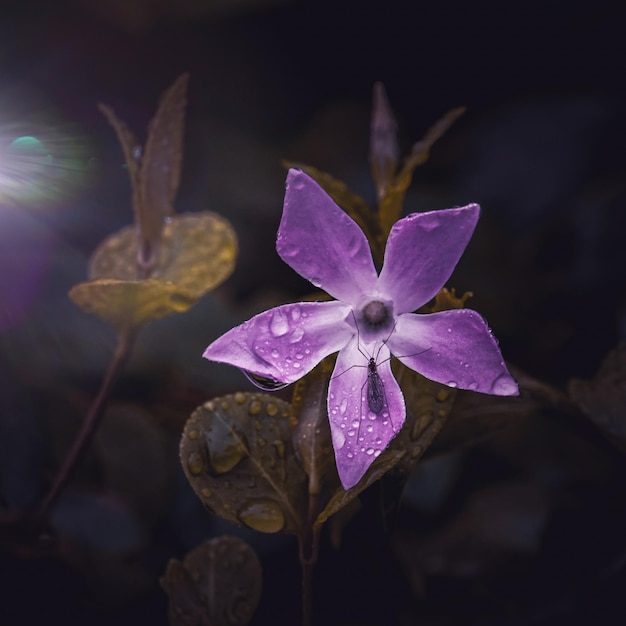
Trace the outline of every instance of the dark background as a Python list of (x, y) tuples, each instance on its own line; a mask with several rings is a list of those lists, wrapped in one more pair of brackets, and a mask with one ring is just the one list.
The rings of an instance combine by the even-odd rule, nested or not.
[[(433, 149), (430, 161), (417, 171), (406, 204), (407, 213), (477, 202), (484, 208), (478, 229), (450, 284), (476, 294), (469, 304), (487, 318), (507, 360), (540, 379), (562, 388), (571, 377), (591, 378), (606, 354), (626, 334), (625, 253), (626, 11), (622, 3), (537, 1), (508, 5), (492, 2), (221, 1), (69, 1), (5, 3), (0, 12), (0, 142), (4, 148), (18, 136), (36, 135), (60, 164), (53, 181), (27, 196), (0, 188), (0, 491), (9, 507), (24, 508), (36, 503), (97, 386), (113, 345), (112, 331), (71, 306), (65, 292), (85, 277), (87, 257), (102, 238), (131, 221), (129, 185), (117, 139), (95, 105), (108, 102), (141, 138), (161, 92), (183, 71), (191, 72), (184, 167), (177, 211), (214, 210), (231, 220), (241, 240), (235, 275), (183, 317), (158, 321), (146, 329), (116, 394), (111, 416), (74, 489), (60, 502), (53, 521), (64, 539), (60, 558), (25, 560), (9, 553), (0, 559), (0, 625), (36, 624), (47, 617), (64, 624), (166, 624), (166, 599), (155, 583), (170, 556), (181, 556), (206, 537), (234, 530), (206, 517), (177, 467), (177, 442), (186, 415), (202, 400), (249, 386), (237, 372), (201, 360), (202, 349), (222, 332), (259, 311), (307, 292), (307, 286), (275, 255), (274, 242), (282, 204), (285, 159), (301, 161), (335, 174), (371, 202), (375, 194), (367, 166), (371, 86), (382, 80), (398, 119), (404, 152), (448, 109), (465, 104), (468, 112)], [(497, 624), (609, 622), (616, 613), (625, 580), (622, 565), (607, 580), (595, 576), (623, 548), (623, 467), (587, 442), (537, 424), (492, 445), (454, 456), (424, 479), (436, 504), (408, 498), (401, 521), (406, 543), (394, 552), (369, 515), (362, 514), (347, 529), (341, 552), (324, 543), (316, 588), (320, 624)], [(449, 531), (456, 544), (476, 547), (464, 570), (442, 547), (439, 561), (416, 548), (422, 587), (397, 555), (463, 513), (475, 490), (488, 486), (494, 512), (511, 505), (509, 494), (528, 487), (532, 483), (528, 506), (512, 509), (510, 531), (486, 566), (480, 541), (465, 531)], [(298, 623), (299, 587), (295, 544), (288, 538), (244, 534), (259, 551), (266, 572), (265, 595), (255, 623)], [(486, 511), (485, 528), (510, 528)], [(123, 478), (134, 471), (143, 477), (128, 488)], [(509, 569), (511, 550), (524, 566)]]

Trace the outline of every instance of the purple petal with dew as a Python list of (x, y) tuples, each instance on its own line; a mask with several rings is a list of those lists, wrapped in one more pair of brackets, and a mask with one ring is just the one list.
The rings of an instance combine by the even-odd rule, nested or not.
[(433, 298), (448, 280), (467, 245), (472, 235), (479, 217), (480, 207), (476, 204), (471, 204), (464, 207), (421, 213), (414, 213), (400, 220), (393, 226), (387, 242), (383, 266), (378, 284), (381, 291), (394, 301), (395, 313), (407, 313), (413, 311)]
[(283, 213), (277, 239), (277, 250), (282, 259), (302, 276), (337, 299), (355, 304), (366, 290), (370, 289), (377, 279), (377, 273), (374, 266), (368, 241), (361, 229), (312, 178), (299, 170), (291, 169), (288, 174)]
[(459, 309), (426, 315), (406, 314), (399, 316), (393, 333), (387, 342), (392, 354), (407, 366), (430, 379), (447, 385), (494, 395), (507, 396), (519, 395), (518, 386), (506, 367), (496, 341), (483, 318), (473, 310)]
[(368, 400), (368, 385), (377, 384), (372, 381), (367, 358), (355, 338), (339, 353), (329, 387), (328, 410), (333, 444), (339, 477), (346, 490), (358, 483), (377, 456), (385, 449), (391, 440), (404, 424), (406, 413), (403, 395), (391, 371), (388, 349), (383, 346), (378, 355), (379, 363), (376, 367), (376, 374), (379, 378), (380, 388), (382, 395), (378, 407), (372, 400)]
[(350, 314), (350, 307), (338, 301), (326, 302), (307, 302), (290, 304), (271, 309), (256, 316), (227, 332), (208, 346), (203, 355), (209, 360), (232, 365), (258, 376), (284, 383), (293, 383), (307, 373), (325, 357), (343, 348), (354, 334), (354, 330), (345, 320)]

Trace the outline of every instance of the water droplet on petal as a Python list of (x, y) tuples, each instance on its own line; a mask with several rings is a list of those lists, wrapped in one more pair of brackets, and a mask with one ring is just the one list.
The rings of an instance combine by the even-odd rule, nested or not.
[(293, 307), (291, 310), (291, 317), (293, 321), (296, 321), (300, 319), (301, 313), (300, 308), (298, 307)]
[(505, 396), (516, 395), (518, 392), (518, 386), (511, 376), (507, 374), (501, 374), (493, 383), (491, 389), (492, 394)]
[(373, 448), (369, 448), (366, 450), (366, 454), (368, 455), (372, 455), (374, 454), (374, 450)]
[(458, 383), (455, 381), (448, 381), (447, 384), (448, 387), (454, 388), (458, 387)]
[(345, 436), (343, 432), (340, 428), (333, 427), (331, 431), (333, 446), (335, 450), (341, 449), (345, 443)]
[(274, 337), (280, 337), (286, 334), (289, 330), (289, 322), (284, 312), (279, 309), (274, 312), (270, 321), (270, 330)]
[(293, 330), (293, 331), (289, 338), (289, 343), (293, 344), (298, 342), (303, 338), (304, 334), (304, 330), (302, 327), (298, 327)]
[(276, 503), (268, 500), (256, 500), (247, 504), (239, 513), (238, 517), (248, 527), (261, 532), (272, 533), (281, 531), (285, 525), (285, 518), (283, 512)]
[(271, 356), (274, 358), (278, 358), (279, 354), (278, 350), (277, 349), (273, 349), (271, 353)]

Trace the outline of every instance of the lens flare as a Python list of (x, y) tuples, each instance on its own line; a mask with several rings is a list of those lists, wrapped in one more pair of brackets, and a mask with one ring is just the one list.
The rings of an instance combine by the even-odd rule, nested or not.
[(89, 167), (89, 160), (86, 154), (85, 143), (69, 132), (51, 127), (35, 129), (28, 128), (29, 134), (25, 133), (23, 129), (9, 126), (0, 127), (0, 205), (21, 206), (31, 208), (48, 207), (75, 195), (84, 184)]

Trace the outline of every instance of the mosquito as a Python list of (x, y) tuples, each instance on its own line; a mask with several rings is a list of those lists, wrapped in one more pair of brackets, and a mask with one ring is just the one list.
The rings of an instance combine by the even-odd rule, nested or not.
[[(367, 377), (361, 388), (362, 412), (366, 401), (368, 410), (375, 416), (372, 419), (381, 415), (385, 418), (388, 416), (393, 422), (388, 408), (388, 404), (384, 384), (378, 372), (378, 367), (391, 359), (392, 355), (381, 361), (377, 361), (383, 347), (387, 342), (395, 329), (396, 324), (395, 322), (388, 336), (382, 342), (375, 354), (369, 354), (361, 348), (359, 327), (354, 312), (352, 311), (357, 333), (357, 349), (367, 361), (367, 365), (353, 365), (334, 377), (335, 378), (344, 374), (354, 367), (367, 367)], [(357, 441), (359, 440), (361, 423), (363, 419), (362, 413), (359, 422), (359, 428), (357, 434)], [(416, 356), (432, 349), (428, 348), (420, 352), (410, 355), (403, 356)], [(362, 392), (366, 388), (365, 393)]]

